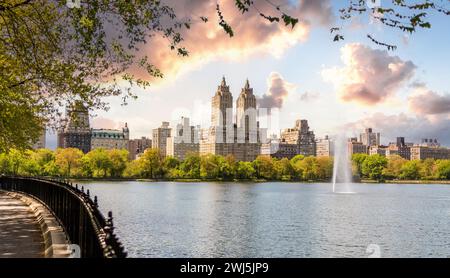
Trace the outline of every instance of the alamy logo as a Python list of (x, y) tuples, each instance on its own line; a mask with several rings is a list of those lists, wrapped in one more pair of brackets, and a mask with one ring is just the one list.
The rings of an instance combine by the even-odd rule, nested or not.
[(379, 245), (377, 244), (369, 244), (366, 250), (366, 252), (368, 255), (369, 253), (368, 258), (381, 258), (381, 249)]
[(68, 248), (70, 252), (69, 258), (80, 258), (81, 256), (81, 250), (79, 245), (74, 244), (70, 244), (68, 247)]
[(67, 0), (66, 2), (66, 6), (69, 8), (80, 8), (81, 6), (81, 0)]

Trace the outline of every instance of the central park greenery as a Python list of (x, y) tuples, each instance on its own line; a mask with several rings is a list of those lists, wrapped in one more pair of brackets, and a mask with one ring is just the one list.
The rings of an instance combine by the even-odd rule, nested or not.
[[(333, 165), (333, 159), (328, 157), (318, 157), (298, 155), (291, 159), (277, 159), (259, 155), (253, 162), (236, 161), (233, 156), (206, 155), (202, 156), (192, 153), (187, 155), (186, 159), (181, 161), (173, 157), (163, 157), (158, 149), (147, 149), (137, 160), (129, 160), (128, 150), (115, 150), (95, 149), (86, 154), (75, 148), (67, 148), (54, 151), (48, 149), (30, 150), (22, 151), (13, 149), (6, 153), (0, 153), (0, 174), (13, 175), (46, 176), (74, 178), (136, 178), (172, 180), (255, 180), (304, 181), (330, 181), (332, 177)], [(450, 160), (407, 160), (397, 156), (386, 157), (379, 155), (354, 154), (352, 158), (352, 169), (355, 180), (368, 179), (376, 181), (395, 180), (450, 180)]]

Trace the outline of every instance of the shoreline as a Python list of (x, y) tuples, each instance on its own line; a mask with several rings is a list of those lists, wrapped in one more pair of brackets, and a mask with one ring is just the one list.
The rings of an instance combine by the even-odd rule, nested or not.
[[(208, 183), (212, 182), (225, 183), (266, 183), (270, 182), (289, 183), (331, 183), (331, 181), (325, 181), (321, 180), (315, 181), (312, 180), (308, 181), (293, 181), (271, 180), (258, 179), (252, 180), (215, 180), (193, 179), (156, 179), (134, 178), (71, 178), (68, 180), (77, 181), (82, 181), (93, 182), (98, 181), (121, 182), (129, 181), (152, 182), (169, 182), (192, 183)], [(387, 180), (380, 182), (373, 180), (369, 180), (361, 179), (363, 180), (351, 182), (357, 184), (382, 184), (380, 183), (389, 184), (450, 184), (450, 180)]]

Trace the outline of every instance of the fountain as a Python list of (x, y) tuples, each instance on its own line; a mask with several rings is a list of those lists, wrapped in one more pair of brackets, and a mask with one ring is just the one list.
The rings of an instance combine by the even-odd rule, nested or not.
[[(334, 162), (333, 166), (332, 189), (333, 193), (354, 193), (349, 190), (350, 183), (352, 182), (351, 163), (349, 158), (349, 154), (347, 144), (347, 139), (344, 134), (340, 134), (335, 137), (334, 144)], [(342, 187), (344, 187), (345, 191), (340, 191), (338, 192), (336, 187), (338, 183)]]

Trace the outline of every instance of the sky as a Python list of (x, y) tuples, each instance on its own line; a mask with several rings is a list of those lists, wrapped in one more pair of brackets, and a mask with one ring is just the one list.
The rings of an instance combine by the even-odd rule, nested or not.
[[(95, 128), (120, 128), (126, 121), (130, 129), (131, 138), (151, 137), (151, 130), (167, 120), (174, 126), (182, 116), (190, 116), (192, 124), (208, 127), (210, 120), (210, 101), (224, 75), (235, 100), (248, 77), (261, 106), (270, 107), (279, 111), (277, 120), (271, 131), (275, 133), (281, 129), (292, 127), (297, 119), (307, 119), (317, 138), (344, 133), (349, 136), (355, 136), (368, 126), (381, 133), (382, 143), (394, 141), (396, 136), (404, 136), (408, 142), (419, 142), (421, 138), (437, 138), (443, 145), (450, 146), (450, 55), (449, 16), (434, 14), (430, 17), (432, 28), (409, 34), (383, 27), (373, 19), (360, 17), (344, 22), (340, 21), (338, 10), (348, 1), (314, 0), (274, 0), (283, 10), (301, 20), (293, 29), (263, 20), (255, 9), (243, 16), (233, 6), (234, 1), (220, 0), (224, 17), (234, 30), (236, 36), (229, 38), (217, 23), (218, 19), (215, 9), (215, 1), (189, 0), (183, 1), (167, 1), (181, 18), (203, 15), (209, 18), (208, 24), (194, 20), (191, 29), (183, 33), (184, 45), (190, 53), (189, 57), (181, 58), (168, 48), (166, 40), (156, 37), (140, 49), (164, 74), (163, 80), (152, 80), (152, 85), (148, 89), (132, 88), (139, 98), (123, 106), (120, 98), (109, 98), (110, 107), (109, 111), (96, 111), (90, 123)], [(367, 33), (398, 48), (388, 52), (385, 47), (376, 45), (367, 38)], [(273, 15), (277, 11), (265, 1), (255, 1), (260, 12)], [(345, 40), (333, 42), (330, 27), (341, 27)], [(55, 135), (48, 135), (47, 147), (54, 148), (56, 144)], [(381, 0), (381, 6), (389, 1)]]

